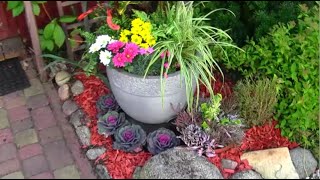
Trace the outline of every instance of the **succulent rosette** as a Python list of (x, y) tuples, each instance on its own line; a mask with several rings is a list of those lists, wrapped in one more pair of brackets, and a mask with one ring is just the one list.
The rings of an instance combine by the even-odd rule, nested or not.
[(109, 111), (108, 113), (100, 117), (97, 124), (98, 126), (98, 132), (99, 134), (103, 134), (107, 137), (110, 135), (114, 134), (117, 129), (118, 128), (126, 123), (125, 114), (123, 113), (119, 113), (115, 111)]
[(123, 126), (118, 129), (117, 130), (114, 135), (115, 140), (112, 148), (122, 150), (126, 152), (139, 152), (142, 150), (142, 146), (146, 143), (146, 132), (138, 125), (133, 124), (131, 125), (127, 125)]
[(148, 134), (147, 139), (147, 145), (148, 151), (154, 155), (155, 155), (166, 150), (174, 147), (180, 144), (180, 141), (176, 136), (174, 132), (168, 129), (164, 128), (161, 128)]
[(107, 94), (109, 95), (101, 96), (96, 103), (96, 105), (98, 112), (98, 119), (101, 115), (102, 116), (108, 112), (109, 111), (117, 111), (119, 110), (119, 106), (114, 97), (112, 94)]

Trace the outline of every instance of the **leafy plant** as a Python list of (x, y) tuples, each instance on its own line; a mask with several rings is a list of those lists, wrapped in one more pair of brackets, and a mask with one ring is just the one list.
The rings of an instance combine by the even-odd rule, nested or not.
[(45, 26), (43, 30), (39, 30), (39, 36), (41, 49), (44, 50), (52, 51), (56, 48), (60, 48), (64, 43), (66, 39), (65, 33), (64, 32), (60, 24), (58, 23), (70, 23), (76, 20), (76, 17), (74, 16), (61, 16), (63, 17), (53, 19), (50, 23)]
[(208, 129), (209, 127), (210, 126), (206, 123), (209, 121), (216, 121), (219, 113), (220, 113), (220, 108), (222, 97), (222, 95), (220, 94), (218, 94), (211, 97), (211, 101), (207, 103), (202, 103), (200, 106), (202, 114), (202, 116), (205, 120), (204, 122), (203, 120), (202, 126), (204, 129)]
[[(161, 88), (162, 96), (164, 93), (165, 81), (162, 74), (168, 74), (168, 68), (164, 68), (167, 62), (168, 67), (178, 64), (180, 68), (180, 72), (185, 81), (186, 85), (188, 108), (189, 112), (193, 107), (194, 90), (193, 87), (196, 83), (197, 91), (196, 101), (198, 102), (199, 96), (199, 83), (197, 79), (207, 87), (211, 95), (213, 95), (210, 79), (214, 77), (211, 72), (211, 69), (216, 68), (220, 69), (212, 55), (210, 50), (210, 46), (222, 47), (227, 46), (235, 47), (235, 46), (224, 41), (217, 41), (217, 37), (223, 37), (230, 38), (228, 34), (222, 30), (211, 26), (204, 25), (204, 22), (209, 20), (206, 15), (199, 17), (194, 17), (193, 3), (191, 2), (185, 3), (180, 1), (178, 2), (174, 2), (173, 5), (168, 4), (163, 12), (160, 10), (155, 14), (158, 16), (153, 16), (157, 21), (154, 20), (159, 26), (155, 32), (157, 38), (157, 42), (155, 46), (153, 55), (145, 71), (145, 76), (148, 74), (150, 67), (157, 62), (161, 63), (160, 75), (161, 81)], [(169, 51), (169, 55), (162, 58), (159, 57)], [(215, 10), (209, 13), (215, 12)]]
[(110, 111), (118, 111), (120, 108), (113, 95), (114, 94), (108, 94), (104, 96), (102, 96), (97, 100), (96, 105), (98, 112), (98, 116), (104, 115), (105, 114)]
[(263, 79), (255, 81), (248, 79), (238, 82), (235, 88), (235, 95), (239, 102), (240, 112), (241, 117), (245, 120), (245, 124), (250, 127), (257, 125), (262, 125), (271, 120), (274, 114), (274, 108), (277, 102), (278, 91), (277, 87), (277, 83), (276, 79), (270, 80), (267, 78), (263, 78)]
[(117, 129), (121, 126), (125, 124), (126, 124), (125, 114), (123, 113), (119, 113), (115, 111), (109, 111), (108, 113), (100, 117), (97, 123), (98, 127), (98, 132), (99, 134), (103, 134), (107, 137), (114, 134)]
[(178, 145), (179, 145), (180, 141), (179, 140), (176, 136), (171, 130), (165, 128), (161, 128), (148, 134), (147, 139), (147, 145), (148, 151), (154, 155), (155, 155), (166, 150), (174, 147)]
[[(24, 10), (24, 5), (23, 1), (8, 1), (7, 4), (8, 2), (7, 6), (7, 10), (11, 10), (12, 12), (13, 17), (19, 16)], [(40, 8), (39, 4), (42, 4), (47, 2), (45, 1), (33, 1), (31, 2), (32, 4), (32, 10), (34, 15), (38, 16), (40, 13)]]
[(268, 35), (262, 38), (257, 42), (251, 41), (243, 48), (247, 53), (235, 53), (230, 58), (234, 62), (239, 62), (238, 64), (234, 63), (234, 67), (238, 66), (244, 76), (249, 76), (266, 77), (271, 78), (276, 75), (280, 84), (279, 94), (275, 117), (280, 121), (279, 126), (281, 129), (281, 133), (291, 140), (299, 143), (306, 148), (313, 149), (313, 153), (319, 158), (319, 104), (318, 100), (319, 96), (319, 44), (318, 40), (319, 34), (319, 27), (318, 6), (315, 6), (310, 9), (305, 5), (300, 6), (301, 11), (297, 21), (284, 24), (279, 24), (273, 27)]
[(114, 135), (115, 140), (113, 144), (113, 148), (122, 150), (126, 152), (139, 152), (142, 150), (142, 146), (146, 143), (146, 133), (139, 125), (135, 125), (134, 124), (130, 125), (126, 125), (121, 127), (117, 129), (116, 133)]
[(198, 126), (194, 124), (191, 124), (189, 125), (181, 131), (181, 135), (177, 137), (179, 138), (187, 145), (189, 149), (196, 151), (200, 156), (204, 154), (208, 157), (212, 157), (215, 156), (214, 148), (215, 149), (222, 146), (218, 145), (218, 143), (217, 145), (215, 139), (211, 139), (210, 135), (209, 135)]

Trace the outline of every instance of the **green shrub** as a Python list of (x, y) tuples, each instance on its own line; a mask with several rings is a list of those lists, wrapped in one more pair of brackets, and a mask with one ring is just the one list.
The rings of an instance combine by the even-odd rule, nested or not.
[(267, 77), (272, 78), (275, 74), (279, 79), (279, 83), (281, 83), (279, 99), (276, 108), (276, 117), (280, 122), (280, 126), (282, 134), (290, 138), (290, 140), (296, 141), (307, 148), (314, 148), (313, 151), (319, 159), (319, 64), (319, 10), (317, 5), (310, 9), (306, 5), (301, 5), (301, 12), (298, 18), (297, 22), (291, 22), (287, 24), (279, 24), (273, 27), (269, 35), (262, 38), (257, 42), (251, 41), (244, 47), (245, 53), (228, 51), (229, 57), (229, 61), (224, 61), (230, 69), (237, 69), (245, 76)]
[(267, 78), (263, 78), (263, 79), (255, 81), (247, 79), (238, 82), (235, 88), (235, 95), (238, 100), (240, 109), (240, 116), (244, 119), (244, 123), (249, 127), (256, 125), (263, 125), (267, 122), (270, 121), (274, 114), (274, 108), (277, 102), (277, 83), (275, 79), (271, 80)]
[(236, 15), (234, 16), (226, 11), (222, 11), (214, 13), (209, 16), (212, 20), (210, 24), (223, 30), (230, 29), (228, 33), (236, 43), (240, 47), (244, 45), (247, 37), (251, 39), (257, 40), (267, 34), (270, 28), (280, 22), (285, 23), (290, 21), (295, 20), (300, 11), (299, 10), (299, 4), (304, 3), (311, 7), (311, 6), (315, 5), (315, 1), (211, 1), (205, 3), (205, 6), (198, 5), (198, 13), (205, 13), (209, 12), (213, 9), (221, 8), (225, 8), (230, 10)]

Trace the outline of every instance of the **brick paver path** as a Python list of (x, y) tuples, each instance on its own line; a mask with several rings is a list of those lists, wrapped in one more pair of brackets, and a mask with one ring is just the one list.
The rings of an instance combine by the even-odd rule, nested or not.
[(57, 93), (52, 83), (46, 83), (42, 84), (37, 77), (32, 67), (25, 71), (29, 78), (31, 85), (29, 88), (11, 93), (4, 96), (0, 96), (0, 179), (83, 179), (96, 179), (96, 177), (92, 172), (92, 167), (86, 157), (82, 154), (79, 142), (73, 128), (69, 123), (66, 117), (62, 112), (61, 107), (61, 103)]

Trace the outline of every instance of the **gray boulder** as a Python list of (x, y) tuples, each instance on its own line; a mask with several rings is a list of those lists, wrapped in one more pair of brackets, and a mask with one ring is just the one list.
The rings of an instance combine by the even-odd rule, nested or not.
[(291, 158), (291, 159), (298, 174), (300, 179), (303, 179), (309, 176), (313, 173), (315, 172), (317, 165), (317, 161), (309, 150), (299, 147), (296, 148), (289, 151)]
[(247, 170), (249, 171), (241, 171), (236, 173), (229, 178), (231, 179), (263, 179), (260, 174), (252, 170)]
[(173, 179), (171, 178), (178, 179), (223, 179), (223, 178), (218, 168), (211, 163), (203, 157), (199, 156), (195, 153), (186, 149), (182, 149), (172, 148), (156, 155), (149, 159), (146, 163), (140, 170), (136, 169), (134, 176), (134, 178), (139, 179)]

